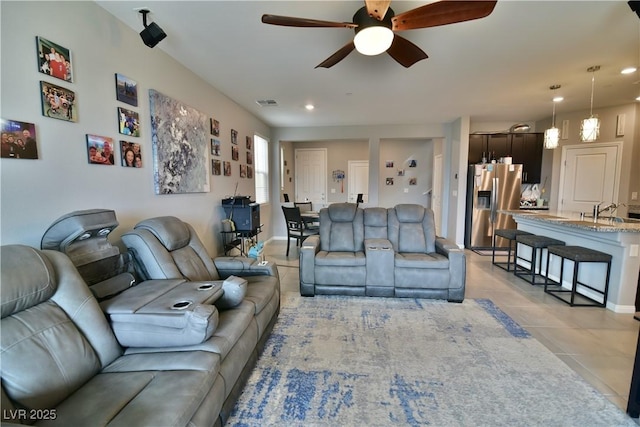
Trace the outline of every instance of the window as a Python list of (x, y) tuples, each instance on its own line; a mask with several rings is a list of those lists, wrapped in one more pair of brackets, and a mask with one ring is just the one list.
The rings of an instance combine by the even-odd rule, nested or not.
[(254, 141), (255, 181), (255, 186), (256, 202), (260, 204), (267, 203), (269, 202), (269, 176), (268, 145), (268, 141), (258, 135), (254, 135)]

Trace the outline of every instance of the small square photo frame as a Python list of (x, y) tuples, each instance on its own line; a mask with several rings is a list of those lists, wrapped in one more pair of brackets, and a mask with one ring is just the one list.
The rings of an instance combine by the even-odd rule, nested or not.
[(231, 143), (235, 145), (239, 144), (238, 143), (238, 131), (234, 129), (231, 129)]
[(36, 40), (38, 60), (38, 72), (72, 83), (73, 82), (72, 65), (72, 59), (70, 50), (56, 43), (36, 35)]
[(140, 136), (139, 120), (139, 116), (137, 112), (120, 107), (118, 107), (118, 115), (119, 133), (124, 135), (138, 137)]
[(247, 168), (247, 178), (249, 179), (253, 179), (253, 167), (248, 165)]
[(246, 178), (247, 173), (246, 172), (246, 168), (247, 166), (243, 164), (240, 164), (239, 167), (240, 178)]
[(2, 140), (0, 157), (4, 158), (27, 159), (38, 159), (38, 154), (35, 124), (31, 123), (4, 119), (0, 119)]
[(105, 165), (114, 166), (113, 139), (109, 137), (90, 134), (86, 134), (86, 141), (88, 161), (91, 164)]
[(249, 165), (253, 164), (253, 158), (252, 153), (251, 151), (247, 151), (246, 154), (246, 163)]
[(142, 158), (141, 147), (139, 143), (131, 142), (122, 140), (120, 141), (121, 153), (121, 166), (126, 167), (142, 168)]
[(252, 146), (253, 142), (252, 138), (250, 136), (246, 136), (246, 140), (245, 138), (246, 144), (246, 149), (248, 150), (252, 150)]
[(134, 106), (138, 106), (138, 97), (137, 90), (138, 92), (137, 82), (121, 74), (117, 73), (115, 74), (116, 86), (116, 99), (121, 102)]
[(223, 161), (223, 175), (226, 176), (230, 176), (232, 175), (231, 166), (231, 162), (229, 161)]
[(220, 134), (220, 125), (219, 121), (213, 118), (210, 119), (211, 129), (211, 134), (218, 137)]
[(238, 161), (239, 159), (239, 151), (237, 146), (232, 146), (232, 160)]
[(221, 141), (217, 139), (213, 138), (211, 140), (211, 155), (216, 156), (221, 156)]
[(212, 159), (212, 175), (221, 175), (221, 161), (217, 159)]
[(65, 121), (74, 122), (78, 121), (77, 115), (76, 98), (75, 92), (60, 86), (44, 81), (40, 81), (41, 101), (42, 115), (48, 117)]

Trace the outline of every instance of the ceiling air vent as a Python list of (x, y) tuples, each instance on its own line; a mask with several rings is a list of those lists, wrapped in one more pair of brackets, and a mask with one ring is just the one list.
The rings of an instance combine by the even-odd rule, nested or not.
[(258, 105), (259, 105), (262, 107), (274, 107), (278, 106), (277, 102), (276, 101), (271, 99), (266, 99), (268, 100), (258, 100), (256, 101)]

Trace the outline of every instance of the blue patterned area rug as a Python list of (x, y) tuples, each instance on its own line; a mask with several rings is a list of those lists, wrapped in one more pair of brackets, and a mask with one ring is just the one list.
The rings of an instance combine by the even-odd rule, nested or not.
[(628, 416), (586, 382), (489, 300), (467, 300), (461, 304), (427, 300), (326, 296), (303, 298), (290, 293), (284, 295), (280, 317), (261, 357), (227, 423), (231, 426), (384, 426), (398, 425), (419, 426), (638, 426)]

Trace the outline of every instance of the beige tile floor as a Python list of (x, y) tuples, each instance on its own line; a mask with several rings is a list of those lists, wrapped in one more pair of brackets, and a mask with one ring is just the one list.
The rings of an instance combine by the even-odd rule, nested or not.
[[(586, 307), (571, 307), (544, 293), (541, 286), (534, 286), (493, 265), (490, 256), (482, 256), (467, 250), (467, 298), (486, 298), (490, 299), (555, 354), (610, 400), (626, 412), (627, 403), (640, 323), (629, 314), (618, 314), (606, 309)], [(292, 239), (290, 257), (286, 258), (286, 241), (271, 241), (265, 247), (266, 258), (278, 264), (283, 292), (299, 293), (298, 252)]]

